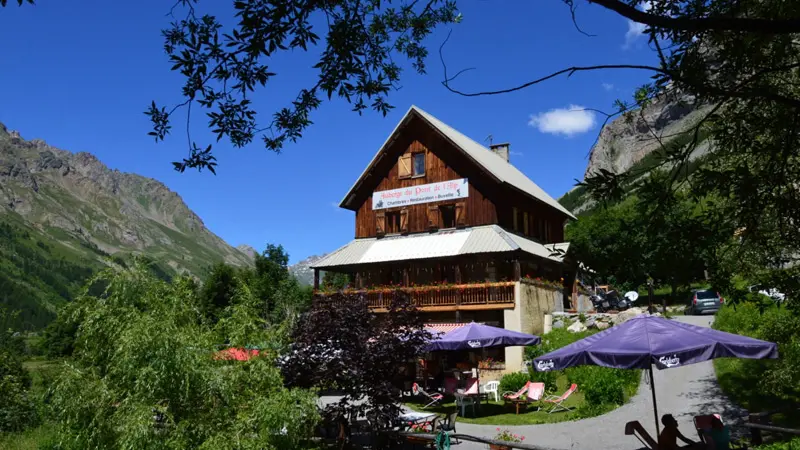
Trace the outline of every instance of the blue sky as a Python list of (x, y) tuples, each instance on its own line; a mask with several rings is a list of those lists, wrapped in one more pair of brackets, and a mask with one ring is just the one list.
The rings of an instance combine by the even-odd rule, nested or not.
[[(601, 71), (557, 79), (513, 94), (465, 99), (441, 87), (442, 71), (437, 50), (450, 28), (438, 30), (428, 41), (431, 52), (426, 76), (406, 70), (400, 89), (389, 98), (396, 109), (386, 117), (370, 112), (358, 117), (342, 99), (327, 103), (311, 117), (316, 122), (299, 143), (288, 145), (280, 155), (264, 150), (257, 141), (245, 149), (234, 149), (224, 141), (215, 145), (219, 165), (218, 174), (172, 171), (171, 162), (186, 156), (186, 140), (177, 122), (174, 135), (157, 145), (148, 135), (149, 123), (143, 112), (152, 99), (165, 104), (179, 100), (181, 78), (170, 71), (159, 30), (167, 26), (170, 1), (147, 0), (123, 2), (37, 0), (37, 6), (0, 8), (0, 46), (3, 62), (0, 72), (0, 121), (29, 139), (40, 138), (61, 149), (92, 152), (109, 167), (158, 179), (180, 194), (211, 230), (233, 245), (246, 243), (260, 250), (268, 243), (284, 244), (293, 263), (309, 255), (332, 251), (354, 237), (354, 213), (335, 207), (411, 104), (415, 104), (479, 142), (492, 134), (495, 142), (510, 141), (512, 162), (556, 199), (581, 178), (603, 117), (569, 109), (584, 107), (609, 110), (615, 98), (629, 99), (634, 88), (648, 81), (648, 73), (629, 71)], [(474, 66), (453, 84), (461, 90), (471, 91), (509, 87), (572, 65), (645, 63), (653, 59), (640, 28), (598, 6), (580, 3), (578, 19), (584, 30), (597, 36), (586, 37), (574, 29), (568, 10), (561, 0), (480, 0), (458, 2), (464, 21), (454, 27), (444, 53), (450, 72)], [(286, 105), (299, 88), (312, 84), (314, 55), (297, 52), (279, 55), (271, 64), (278, 76), (253, 99), (263, 117)], [(226, 14), (230, 2), (201, 0), (199, 10)], [(212, 143), (199, 114), (193, 124), (193, 139), (202, 143)]]

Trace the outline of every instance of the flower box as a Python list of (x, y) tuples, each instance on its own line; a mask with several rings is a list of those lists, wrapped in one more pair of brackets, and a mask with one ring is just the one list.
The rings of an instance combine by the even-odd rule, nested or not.
[(503, 445), (491, 444), (489, 446), (490, 450), (511, 450), (511, 447)]

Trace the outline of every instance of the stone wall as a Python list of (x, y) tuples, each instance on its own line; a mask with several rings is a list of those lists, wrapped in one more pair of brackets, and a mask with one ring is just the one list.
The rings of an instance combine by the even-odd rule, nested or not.
[[(563, 311), (563, 295), (560, 290), (548, 289), (524, 280), (516, 283), (515, 290), (515, 308), (504, 310), (504, 325), (506, 329), (537, 335), (544, 334), (544, 319), (546, 314)], [(506, 372), (516, 372), (523, 369), (524, 347), (506, 347), (505, 352)]]

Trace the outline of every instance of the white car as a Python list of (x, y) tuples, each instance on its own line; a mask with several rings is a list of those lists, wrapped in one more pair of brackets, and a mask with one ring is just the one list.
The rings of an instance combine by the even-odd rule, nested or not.
[(777, 302), (783, 302), (785, 299), (785, 294), (781, 293), (774, 288), (765, 288), (760, 285), (753, 285), (748, 288), (750, 292), (757, 293), (767, 296), (771, 298)]

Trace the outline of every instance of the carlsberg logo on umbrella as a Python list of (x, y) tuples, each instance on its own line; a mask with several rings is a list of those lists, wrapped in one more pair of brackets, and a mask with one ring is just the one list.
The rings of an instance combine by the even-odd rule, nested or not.
[(481, 347), (481, 342), (477, 340), (470, 340), (469, 342), (468, 340), (468, 345), (473, 348), (477, 348)]
[(537, 369), (540, 371), (545, 371), (550, 370), (554, 368), (554, 363), (551, 359), (547, 361), (538, 361), (537, 364)]
[(663, 356), (659, 358), (659, 362), (663, 365), (668, 368), (673, 367), (680, 365), (680, 360), (675, 354), (671, 357)]

